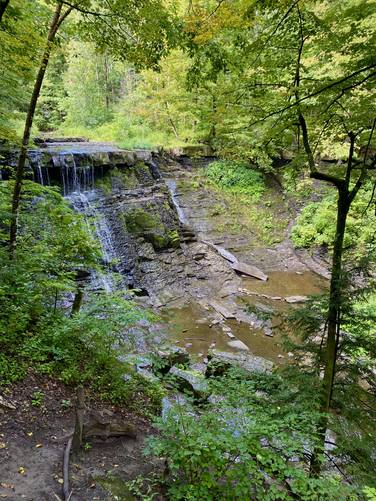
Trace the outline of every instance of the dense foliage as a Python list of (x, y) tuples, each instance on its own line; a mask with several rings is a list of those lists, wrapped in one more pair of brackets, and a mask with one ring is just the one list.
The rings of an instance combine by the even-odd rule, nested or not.
[(248, 195), (256, 199), (258, 199), (262, 194), (265, 188), (261, 173), (251, 168), (250, 166), (243, 162), (227, 161), (215, 161), (210, 164), (208, 168), (204, 171), (208, 179), (217, 186), (226, 191), (239, 194)]
[(2, 70), (0, 92), (0, 141), (4, 139), (14, 141), (19, 130), (22, 114), (25, 110), (27, 103), (28, 91), (30, 93), (35, 70), (39, 57), (39, 52), (43, 43), (43, 39), (38, 25), (45, 22), (48, 13), (42, 3), (26, 0), (15, 0), (10, 3), (4, 15), (0, 25), (0, 63)]
[[(336, 210), (335, 197), (334, 193), (330, 193), (318, 202), (310, 202), (302, 210), (292, 231), (292, 239), (296, 247), (304, 247), (308, 248), (316, 246), (321, 246), (325, 248), (332, 248), (335, 232)], [(370, 260), (375, 260), (375, 235), (376, 219), (373, 208), (370, 204), (370, 200), (372, 200), (372, 186), (369, 185), (369, 190), (365, 189), (352, 205), (347, 222), (344, 244), (346, 251), (353, 260), (358, 261), (363, 258), (367, 258)]]
[(319, 479), (309, 478), (306, 462), (314, 446), (314, 432), (318, 409), (318, 400), (312, 397), (312, 387), (308, 379), (292, 384), (278, 375), (251, 375), (235, 371), (211, 383), (215, 396), (203, 408), (188, 407), (186, 403), (178, 404), (171, 410), (167, 418), (159, 422), (161, 436), (151, 440), (151, 452), (168, 458), (169, 472), (167, 479), (168, 491), (171, 499), (240, 500), (257, 499), (286, 500), (298, 498), (304, 500), (317, 499), (336, 500), (355, 499), (355, 494), (350, 487), (343, 487), (336, 476)]

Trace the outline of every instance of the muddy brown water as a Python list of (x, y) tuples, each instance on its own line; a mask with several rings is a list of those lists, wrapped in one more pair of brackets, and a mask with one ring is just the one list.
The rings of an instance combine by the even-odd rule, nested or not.
[(213, 322), (213, 311), (206, 306), (193, 302), (182, 308), (165, 309), (161, 316), (166, 325), (169, 341), (178, 346), (185, 347), (193, 357), (202, 358), (206, 356), (210, 347), (225, 351), (240, 352), (236, 347), (232, 347), (229, 343), (234, 340), (227, 335), (226, 330), (230, 329), (235, 338), (239, 340), (247, 346), (252, 354), (263, 357), (276, 363), (280, 363), (288, 359), (288, 355), (283, 350), (281, 333), (278, 328), (282, 314), (293, 308), (300, 308), (302, 304), (289, 304), (282, 300), (273, 300), (262, 296), (262, 294), (275, 297), (304, 296), (323, 293), (328, 284), (322, 277), (310, 272), (301, 273), (276, 271), (270, 273), (268, 281), (264, 282), (250, 278), (242, 278), (242, 288), (256, 294), (248, 295), (239, 295), (236, 300), (240, 310), (246, 310), (247, 304), (258, 307), (263, 306), (273, 310), (271, 318), (273, 336), (267, 336), (263, 328), (252, 326), (249, 322), (232, 319), (224, 320), (220, 323)]

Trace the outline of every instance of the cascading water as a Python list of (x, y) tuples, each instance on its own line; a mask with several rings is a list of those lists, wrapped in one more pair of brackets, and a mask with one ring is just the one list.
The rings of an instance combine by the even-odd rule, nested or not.
[(170, 192), (172, 200), (178, 215), (180, 223), (186, 225), (190, 224), (189, 223), (184, 211), (179, 202), (178, 197), (177, 184), (175, 180), (170, 178), (165, 178), (165, 182)]
[(59, 168), (61, 175), (61, 180), (63, 195), (65, 196), (75, 192), (86, 192), (94, 189), (95, 176), (94, 173), (94, 167), (88, 156), (87, 163), (77, 166), (77, 162), (73, 153), (66, 153), (59, 155), (53, 155), (52, 158), (53, 166)]
[[(91, 280), (91, 286), (94, 290), (103, 289), (107, 292), (114, 290), (115, 286), (115, 282), (112, 273), (116, 259), (116, 253), (109, 225), (106, 219), (106, 215), (104, 211), (100, 210), (100, 204), (101, 198), (99, 193), (95, 188), (95, 177), (94, 166), (89, 155), (84, 158), (79, 157), (80, 163), (76, 161), (74, 153), (64, 152), (64, 153), (52, 155), (52, 161), (54, 168), (59, 168), (61, 179), (62, 193), (76, 211), (84, 216), (89, 232), (95, 236), (100, 242), (104, 265), (109, 270), (101, 273), (92, 273)], [(44, 174), (40, 157), (38, 155), (33, 163), (34, 179), (42, 185), (50, 185), (50, 180), (47, 167)]]
[(100, 243), (103, 257), (104, 265), (109, 270), (101, 273), (93, 273), (91, 279), (91, 285), (94, 290), (103, 289), (107, 292), (113, 291), (115, 287), (115, 283), (111, 273), (116, 259), (116, 254), (110, 229), (104, 213), (98, 209), (98, 203), (100, 199), (98, 192), (94, 189), (83, 191), (75, 191), (65, 197), (76, 211), (80, 213), (84, 216), (89, 232), (94, 234)]
[(37, 174), (38, 182), (43, 186), (44, 186), (44, 182), (42, 168), (41, 163), (39, 158), (38, 157), (37, 166)]

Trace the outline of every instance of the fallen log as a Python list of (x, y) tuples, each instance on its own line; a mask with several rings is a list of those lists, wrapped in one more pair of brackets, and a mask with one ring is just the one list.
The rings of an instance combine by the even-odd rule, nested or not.
[(69, 501), (72, 495), (72, 491), (70, 490), (69, 481), (69, 462), (71, 449), (73, 440), (73, 436), (71, 437), (70, 437), (68, 441), (64, 451), (63, 464), (63, 495), (64, 501)]

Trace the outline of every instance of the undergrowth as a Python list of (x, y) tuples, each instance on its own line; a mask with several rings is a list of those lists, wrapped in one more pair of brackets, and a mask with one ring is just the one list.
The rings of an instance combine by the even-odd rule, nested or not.
[(0, 387), (22, 380), (30, 367), (42, 374), (54, 377), (71, 386), (84, 385), (95, 392), (97, 396), (113, 403), (131, 405), (136, 402), (135, 396), (144, 395), (150, 409), (159, 410), (161, 390), (157, 384), (146, 381), (135, 373), (120, 357), (132, 350), (135, 339), (131, 328), (139, 325), (140, 320), (153, 321), (153, 316), (135, 305), (122, 291), (114, 293), (95, 293), (85, 290), (83, 305), (78, 312), (73, 310), (72, 304), (79, 287), (77, 277), (79, 273), (101, 272), (101, 254), (98, 244), (92, 236), (83, 218), (72, 210), (56, 189), (47, 187), (25, 180), (19, 218), (19, 229), (16, 251), (11, 259), (7, 246), (11, 216), (10, 207), (13, 181), (0, 182), (0, 371)]

